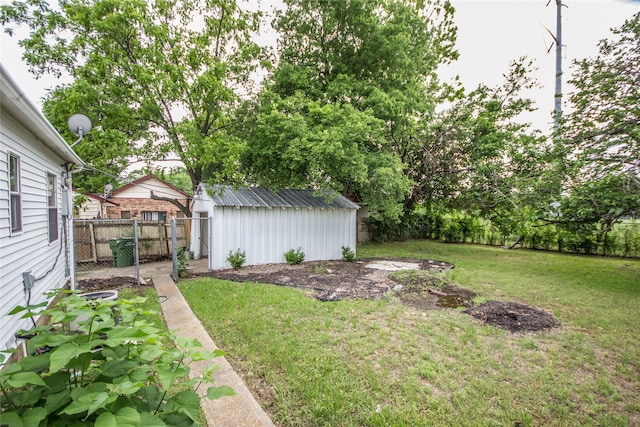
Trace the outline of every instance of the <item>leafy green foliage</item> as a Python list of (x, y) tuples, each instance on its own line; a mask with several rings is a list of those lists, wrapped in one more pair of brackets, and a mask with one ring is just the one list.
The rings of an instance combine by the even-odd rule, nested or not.
[(577, 228), (593, 224), (598, 226), (598, 241), (602, 240), (616, 222), (625, 217), (638, 217), (640, 213), (640, 170), (638, 160), (640, 156), (640, 95), (636, 89), (640, 77), (640, 12), (636, 14), (618, 29), (614, 29), (615, 40), (602, 40), (599, 44), (599, 56), (574, 62), (572, 83), (576, 89), (569, 97), (574, 109), (564, 118), (559, 137), (564, 144), (565, 164), (563, 174), (566, 184), (564, 190), (566, 196), (559, 199), (561, 217), (553, 219), (567, 228)]
[(285, 260), (286, 260), (288, 264), (293, 265), (301, 264), (304, 260), (305, 259), (305, 255), (301, 248), (297, 248), (299, 249), (291, 249), (285, 252), (284, 254)]
[(355, 260), (356, 256), (355, 252), (349, 247), (347, 246), (342, 246), (341, 251), (342, 249), (342, 260), (346, 262), (352, 262)]
[(230, 251), (227, 260), (234, 270), (240, 269), (244, 264), (246, 260), (246, 255), (245, 251), (241, 251), (239, 248), (235, 251)]
[[(213, 367), (203, 371), (201, 376), (190, 378), (190, 364), (224, 355), (222, 351), (203, 351), (201, 343), (193, 339), (179, 339), (157, 328), (145, 318), (152, 313), (142, 309), (143, 297), (117, 301), (89, 300), (74, 293), (66, 293), (58, 298), (55, 306), (40, 311), (41, 306), (15, 308), (12, 313), (31, 317), (37, 314), (51, 315), (51, 323), (23, 333), (35, 335), (28, 342), (28, 356), (6, 367), (0, 373), (0, 404), (3, 425), (94, 425), (99, 426), (122, 425), (175, 425), (190, 426), (198, 421), (200, 396), (193, 390), (201, 384), (213, 384)], [(233, 391), (227, 386), (215, 387), (211, 386), (206, 394), (211, 398), (233, 395)], [(170, 339), (176, 343), (174, 347), (164, 344)]]
[(180, 247), (177, 249), (178, 275), (180, 277), (187, 277), (188, 275), (188, 263), (186, 255), (186, 248), (184, 247)]
[[(71, 75), (73, 83), (55, 88), (45, 104), (45, 115), (68, 140), (76, 139), (67, 129), (66, 122), (71, 114), (82, 111), (93, 121), (94, 127), (87, 140), (77, 145), (77, 152), (91, 166), (117, 176), (133, 160), (148, 162), (163, 160), (172, 155), (182, 161), (192, 183), (191, 189), (207, 177), (223, 181), (234, 176), (243, 143), (229, 133), (239, 101), (238, 92), (250, 92), (251, 74), (259, 65), (260, 49), (251, 36), (258, 30), (261, 14), (240, 8), (233, 0), (187, 0), (178, 2), (113, 0), (62, 1), (51, 7), (46, 0), (13, 1), (0, 8), (0, 21), (10, 34), (14, 26), (27, 25), (30, 35), (18, 43), (25, 49), (24, 58), (36, 75)], [(77, 176), (76, 183), (86, 191), (101, 191), (107, 177), (86, 172)]]
[(431, 117), (437, 99), (441, 97), (436, 71), (438, 64), (447, 62), (458, 54), (452, 49), (456, 31), (452, 21), (453, 9), (449, 3), (435, 0), (423, 2), (387, 1), (380, 0), (328, 2), (304, 1), (286, 1), (286, 8), (277, 15), (274, 25), (280, 33), (279, 63), (249, 115), (252, 126), (247, 127), (248, 148), (242, 160), (250, 179), (271, 187), (298, 186), (333, 189), (366, 203), (372, 218), (397, 223), (404, 213), (403, 203), (416, 184), (407, 173), (410, 154), (424, 142), (418, 139), (419, 123)]

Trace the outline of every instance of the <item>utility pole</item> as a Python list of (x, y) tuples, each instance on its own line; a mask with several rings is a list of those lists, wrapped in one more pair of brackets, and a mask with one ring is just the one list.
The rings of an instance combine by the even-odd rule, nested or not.
[(554, 130), (558, 130), (562, 113), (562, 13), (562, 0), (555, 0), (557, 12), (556, 23), (556, 33), (555, 37), (556, 49), (556, 62), (554, 104)]

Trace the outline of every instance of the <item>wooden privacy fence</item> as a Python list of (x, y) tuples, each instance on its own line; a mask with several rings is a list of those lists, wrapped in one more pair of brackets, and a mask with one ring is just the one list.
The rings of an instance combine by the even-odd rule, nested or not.
[[(135, 234), (134, 226), (137, 226), (138, 248), (140, 260), (154, 260), (172, 257), (172, 231), (171, 224), (157, 221), (138, 221), (134, 223), (134, 220), (74, 220), (74, 231), (76, 263), (97, 263), (110, 262), (112, 258), (112, 252), (109, 241), (114, 238), (133, 238)], [(188, 247), (188, 241), (187, 237), (190, 233), (190, 220), (176, 222), (176, 231), (177, 247)]]

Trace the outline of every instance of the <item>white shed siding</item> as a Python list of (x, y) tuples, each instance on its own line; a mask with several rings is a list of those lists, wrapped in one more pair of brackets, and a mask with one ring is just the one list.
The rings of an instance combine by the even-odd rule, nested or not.
[(354, 250), (356, 245), (356, 209), (336, 209), (283, 208), (215, 207), (212, 212), (211, 241), (211, 269), (230, 268), (226, 259), (231, 251), (238, 249), (246, 253), (246, 265), (285, 262), (284, 253), (289, 250), (301, 248), (307, 261), (335, 259), (340, 259), (342, 255), (342, 246), (348, 246)]
[[(64, 223), (60, 215), (62, 208), (62, 197), (60, 187), (62, 180), (62, 165), (65, 161), (37, 141), (30, 132), (3, 113), (0, 135), (0, 234), (0, 293), (2, 297), (0, 301), (0, 350), (15, 346), (13, 335), (17, 329), (30, 327), (31, 320), (5, 315), (16, 306), (27, 304), (28, 296), (24, 290), (22, 273), (31, 271), (38, 279), (31, 293), (30, 303), (35, 304), (45, 300), (44, 292), (62, 286), (66, 283), (64, 239), (61, 227)], [(23, 224), (22, 231), (12, 234), (10, 229), (8, 199), (8, 173), (7, 160), (9, 151), (20, 157), (20, 168)], [(57, 176), (57, 197), (59, 238), (50, 244), (48, 234), (46, 180), (48, 172)]]

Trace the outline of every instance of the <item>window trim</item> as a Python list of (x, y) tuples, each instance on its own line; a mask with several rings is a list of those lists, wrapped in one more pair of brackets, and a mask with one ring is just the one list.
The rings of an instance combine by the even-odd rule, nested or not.
[[(23, 231), (23, 214), (22, 203), (21, 180), (21, 162), (20, 156), (12, 152), (8, 152), (8, 181), (9, 203), (9, 208), (10, 230), (12, 235), (17, 234)], [(15, 179), (15, 188), (12, 188), (12, 179)], [(15, 171), (11, 170), (15, 167)], [(14, 202), (15, 199), (18, 202)]]

